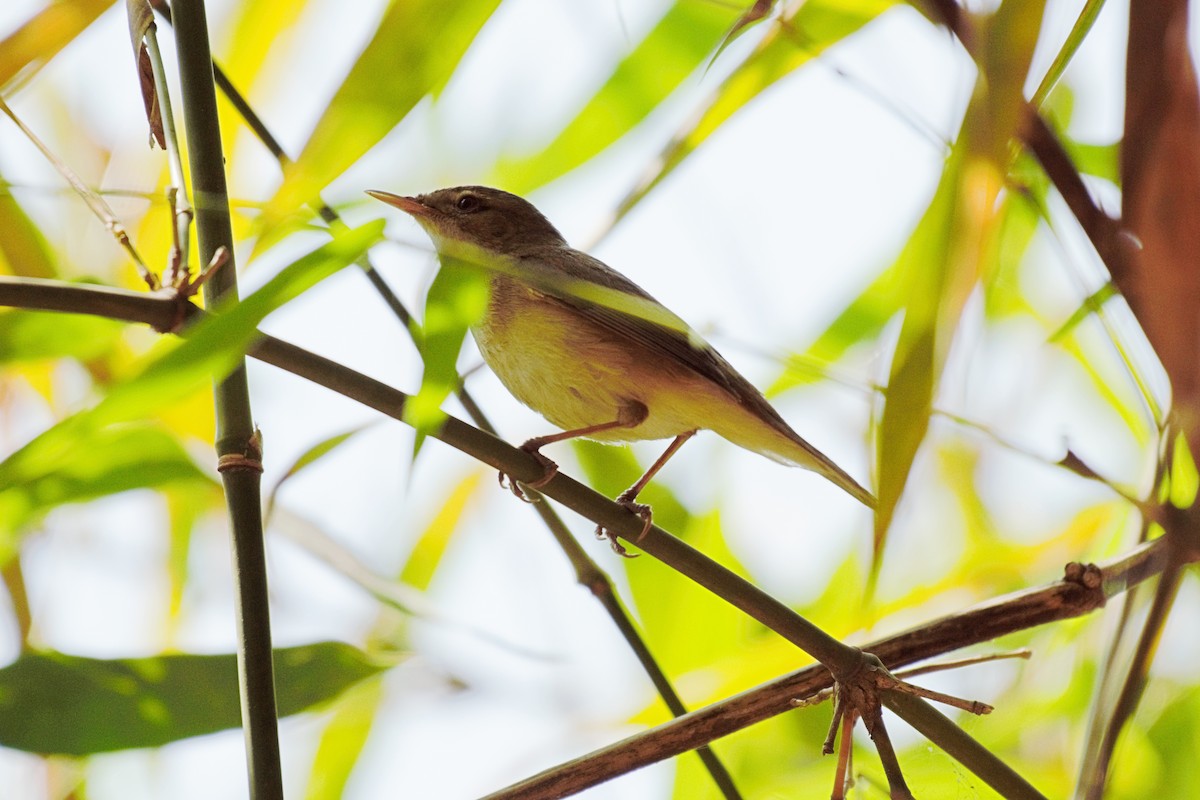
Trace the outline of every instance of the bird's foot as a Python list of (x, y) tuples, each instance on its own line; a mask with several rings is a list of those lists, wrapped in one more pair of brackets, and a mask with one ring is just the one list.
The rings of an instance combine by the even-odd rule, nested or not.
[[(643, 528), (634, 541), (639, 542), (646, 536), (652, 527), (653, 515), (651, 506), (636, 501), (636, 493), (630, 490), (623, 493), (616, 498), (615, 502), (633, 513), (642, 519), (644, 523)], [(635, 556), (628, 553), (615, 534), (611, 532), (602, 525), (598, 525), (596, 529), (596, 537), (608, 540), (613, 549), (618, 555), (631, 558)]]
[(520, 483), (510, 475), (501, 470), (498, 474), (498, 480), (501, 487), (509, 489), (516, 497), (524, 502), (531, 503), (537, 502), (537, 498), (528, 496), (522, 487), (530, 489), (537, 489), (547, 484), (558, 472), (558, 466), (555, 462), (535, 448), (529, 448), (522, 445), (521, 449), (536, 459), (545, 469), (544, 474), (533, 481)]

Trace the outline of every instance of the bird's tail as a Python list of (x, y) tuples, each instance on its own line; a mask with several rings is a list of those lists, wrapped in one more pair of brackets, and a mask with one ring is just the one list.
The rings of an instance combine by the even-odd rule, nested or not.
[(764, 420), (758, 419), (754, 425), (739, 424), (724, 429), (714, 428), (715, 432), (733, 443), (785, 464), (801, 467), (820, 474), (871, 510), (876, 507), (876, 498), (838, 465), (780, 421), (781, 428)]

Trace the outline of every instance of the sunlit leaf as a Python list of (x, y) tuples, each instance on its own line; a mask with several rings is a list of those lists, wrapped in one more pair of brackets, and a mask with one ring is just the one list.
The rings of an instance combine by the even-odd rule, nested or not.
[(128, 424), (99, 428), (84, 426), (55, 426), (33, 440), (0, 463), (0, 563), (5, 563), (14, 551), (19, 531), (50, 510), (64, 504), (81, 502), (137, 488), (156, 487), (184, 481), (211, 481), (189, 457), (175, 437), (155, 425)]
[(97, 407), (85, 413), (90, 424), (133, 419), (150, 413), (155, 407), (188, 395), (197, 387), (229, 373), (239, 362), (256, 335), (256, 328), (268, 314), (355, 260), (381, 237), (383, 221), (375, 221), (357, 228), (338, 233), (331, 241), (284, 268), (261, 288), (225, 312), (221, 310), (198, 323), (187, 338), (164, 355), (154, 358), (137, 377), (116, 387)]
[(339, 699), (319, 741), (304, 796), (306, 800), (342, 800), (352, 771), (362, 753), (384, 695), (384, 683), (379, 680), (369, 680), (351, 688)]
[(279, 491), (285, 482), (334, 451), (354, 436), (369, 427), (364, 425), (330, 436), (311, 446), (292, 462), (283, 472), (281, 476), (267, 493), (264, 506), (266, 510), (264, 514), (264, 518), (270, 518)]
[[(1180, 798), (1200, 796), (1200, 771), (1192, 769), (1178, 769), (1172, 766), (1191, 764), (1200, 745), (1200, 691), (1193, 686), (1173, 696), (1159, 712), (1147, 731), (1148, 743), (1155, 749), (1157, 763), (1165, 766), (1150, 771), (1140, 770), (1133, 764), (1129, 770), (1120, 767), (1113, 777), (1127, 775), (1137, 784), (1123, 796), (1129, 798), (1143, 797)], [(1122, 748), (1118, 748), (1117, 757), (1124, 758)]]
[(181, 619), (180, 613), (183, 607), (184, 592), (190, 573), (191, 540), (197, 523), (208, 513), (225, 512), (224, 495), (220, 484), (214, 479), (205, 484), (198, 482), (178, 483), (159, 488), (160, 493), (165, 501), (168, 515), (168, 549), (164, 565), (165, 573), (169, 582), (169, 595), (167, 619), (168, 630), (167, 642), (173, 641)]
[[(262, 68), (268, 57), (285, 49), (300, 30), (299, 22), (304, 14), (314, 9), (315, 4), (307, 2), (293, 2), (281, 3), (276, 0), (242, 0), (232, 7), (226, 32), (227, 44), (214, 49), (221, 54), (220, 67), (236, 83), (240, 91), (249, 96), (254, 96), (255, 80), (266, 78), (273, 73)], [(271, 47), (262, 47), (263, 41), (270, 41)]]
[(1031, 100), (1033, 107), (1040, 107), (1058, 82), (1071, 60), (1087, 38), (1101, 10), (1105, 4), (1105, 0), (1086, 0), (1073, 27), (1040, 83)]
[(1025, 109), (1023, 90), (1043, 10), (1042, 0), (1009, 0), (986, 23), (986, 45), (978, 56), (982, 71), (963, 126), (932, 202), (899, 259), (908, 301), (890, 373), (877, 450), (878, 502), (875, 519), (872, 580), (876, 573), (893, 515), (928, 427), (936, 387), (949, 352), (963, 308), (981, 277), (993, 271), (999, 223), (997, 203), (1010, 160), (1011, 144)]
[(893, 358), (877, 449), (878, 499), (875, 534), (876, 561), (917, 451), (927, 430), (932, 407), (936, 371), (948, 348), (948, 342), (943, 341), (939, 349), (937, 340), (938, 302), (949, 265), (951, 235), (955, 208), (957, 169), (948, 166), (933, 200), (899, 257), (897, 265), (902, 274), (906, 304), (904, 322)]
[(895, 0), (809, 0), (795, 7), (794, 13), (775, 24), (751, 54), (738, 66), (709, 99), (702, 110), (674, 137), (654, 160), (652, 168), (633, 191), (622, 200), (617, 211), (617, 217), (623, 216), (738, 111), (777, 81), (815, 59), (828, 48), (859, 30), (895, 4)]
[(616, 67), (605, 83), (549, 145), (529, 156), (502, 162), (497, 166), (492, 182), (522, 194), (555, 179), (590, 159), (639, 125), (690, 75), (700, 66), (737, 15), (738, 8), (717, 3), (677, 0), (641, 42)]
[(1076, 168), (1083, 174), (1101, 178), (1119, 187), (1121, 183), (1119, 164), (1120, 145), (1116, 142), (1107, 144), (1091, 144), (1078, 142), (1069, 138), (1064, 138), (1064, 144)]
[[(737, 647), (759, 630), (759, 626), (731, 605), (659, 562), (644, 557), (626, 562), (627, 577), (647, 641), (652, 642), (655, 656), (670, 675), (710, 667), (715, 660), (725, 658), (731, 646)], [(717, 562), (743, 576), (747, 573), (728, 546), (718, 512), (714, 511), (691, 518), (687, 527), (678, 530), (689, 543)], [(712, 689), (716, 688), (718, 679), (714, 677)]]
[(854, 345), (877, 338), (883, 328), (903, 307), (904, 296), (896, 290), (898, 266), (892, 265), (875, 278), (867, 288), (847, 306), (805, 352), (787, 361), (784, 372), (765, 392), (766, 396), (772, 397), (794, 387), (809, 384), (825, 377), (822, 367), (837, 361)]
[(115, 387), (100, 403), (49, 428), (0, 465), (0, 484), (5, 512), (0, 518), (11, 527), (6, 545), (11, 546), (11, 533), (50, 506), (64, 502), (75, 502), (140, 486), (153, 486), (199, 474), (176, 440), (160, 430), (142, 425), (119, 425), (152, 416), (156, 409), (193, 393), (196, 388), (231, 370), (255, 336), (257, 324), (270, 312), (358, 257), (381, 233), (382, 223), (373, 223), (342, 234), (323, 247), (289, 265), (263, 287), (226, 313), (213, 315), (198, 324), (192, 336), (160, 357), (153, 357), (138, 376)]
[[(359, 759), (384, 697), (383, 683), (369, 680), (353, 688), (340, 699), (318, 745), (305, 795), (306, 800), (335, 800), (342, 797), (347, 780)], [(458, 530), (472, 499), (477, 497), (483, 472), (473, 471), (456, 484), (438, 507), (436, 515), (419, 538), (399, 575), (397, 585), (426, 590), (454, 534)], [(402, 636), (407, 621), (388, 614), (380, 614), (370, 639), (393, 644)], [(443, 625), (457, 626), (435, 613), (426, 617)], [(494, 641), (483, 632), (471, 630), (472, 634), (486, 641)]]
[(28, 66), (38, 66), (52, 58), (56, 53), (73, 40), (110, 6), (114, 4), (115, 0), (59, 0), (41, 10), (0, 43), (0, 88), (4, 86)]
[(478, 497), (482, 474), (478, 471), (472, 471), (463, 477), (440, 503), (436, 514), (419, 537), (399, 576), (400, 581), (417, 589), (428, 589), (433, 576), (445, 553), (454, 533), (458, 531), (470, 506), (470, 501)]
[(1071, 333), (1081, 322), (1094, 314), (1098, 314), (1107, 301), (1117, 295), (1117, 291), (1114, 285), (1109, 282), (1087, 297), (1071, 315), (1048, 339), (1052, 342), (1059, 342)]
[[(390, 4), (374, 35), (335, 94), (296, 161), (285, 170), (284, 182), (266, 209), (268, 217), (278, 220), (314, 199), (319, 191), (375, 145), (427, 94), (438, 91), (446, 84), (467, 49), (500, 0), (462, 0), (450, 4), (439, 0), (401, 0)], [(357, 6), (348, 7), (348, 13), (361, 13)]]
[(405, 405), (404, 419), (417, 430), (415, 449), (419, 450), (425, 436), (438, 429), (446, 417), (440, 405), (459, 385), (457, 361), (469, 327), (481, 319), (486, 311), (489, 294), (488, 272), (457, 260), (442, 256), (442, 264), (427, 294), (420, 347), (424, 368), (420, 391)]
[(0, 191), (0, 231), (4, 232), (0, 239), (0, 272), (18, 276), (40, 278), (53, 278), (58, 272), (51, 249), (41, 232), (25, 212), (7, 187)]
[(1000, 195), (996, 212), (996, 233), (985, 256), (990, 264), (983, 277), (985, 293), (985, 313), (992, 319), (1030, 313), (1029, 303), (1021, 289), (1021, 276), (1031, 244), (1042, 223), (1039, 208), (1021, 189), (1011, 187)]
[(1139, 445), (1145, 445), (1157, 432), (1152, 413), (1142, 401), (1146, 396), (1142, 376), (1132, 370), (1138, 368), (1127, 349), (1117, 343), (1123, 371), (1115, 371), (1111, 362), (1095, 357), (1097, 340), (1113, 342), (1108, 331), (1089, 330), (1087, 325), (1078, 325), (1054, 343), (1073, 358), (1089, 378), (1095, 395), (1114, 411), (1124, 423), (1124, 428)]
[(1169, 476), (1170, 486), (1169, 500), (1176, 508), (1189, 509), (1195, 501), (1200, 482), (1196, 464), (1188, 445), (1187, 438), (1183, 433), (1178, 433), (1175, 438), (1171, 452), (1171, 459)]
[[(303, 17), (313, 11), (320, 13), (319, 4), (311, 2), (279, 2), (275, 0), (242, 0), (231, 5), (229, 19), (218, 44), (214, 45), (218, 66), (240, 94), (261, 112), (258, 104), (285, 85), (291, 71), (278, 71), (266, 65), (281, 63), (281, 55), (295, 53), (295, 46), (305, 29)], [(222, 146), (231, 164), (239, 163), (245, 157), (253, 158), (262, 154), (263, 144), (245, 135), (240, 114), (223, 91), (217, 93), (218, 109), (222, 120), (230, 120), (234, 124), (221, 124)], [(236, 205), (232, 208), (235, 242), (254, 236), (261, 223), (261, 216), (241, 213)], [(254, 242), (254, 254), (260, 254), (294, 229), (290, 224), (273, 231), (269, 238)], [(270, 47), (263, 47), (262, 42), (271, 42)]]
[(99, 317), (35, 312), (11, 311), (0, 313), (0, 362), (17, 362), (68, 357), (80, 360), (92, 359), (109, 351), (118, 340), (124, 327), (123, 323)]
[[(160, 745), (241, 725), (235, 655), (165, 654), (146, 658), (101, 660), (50, 652), (27, 653), (0, 671), (0, 745), (30, 752), (79, 755)], [(278, 649), (274, 654), (277, 703), (281, 717), (299, 713), (334, 698), (352, 685), (388, 667), (347, 643), (322, 642), (303, 646)]]

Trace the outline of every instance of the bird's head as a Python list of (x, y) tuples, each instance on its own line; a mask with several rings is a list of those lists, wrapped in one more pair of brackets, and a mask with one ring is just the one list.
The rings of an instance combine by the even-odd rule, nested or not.
[(440, 254), (453, 254), (465, 245), (469, 249), (477, 248), (494, 255), (517, 256), (531, 248), (566, 244), (564, 238), (534, 206), (523, 198), (505, 191), (483, 186), (460, 186), (411, 197), (371, 190), (368, 194), (411, 215), (429, 235)]

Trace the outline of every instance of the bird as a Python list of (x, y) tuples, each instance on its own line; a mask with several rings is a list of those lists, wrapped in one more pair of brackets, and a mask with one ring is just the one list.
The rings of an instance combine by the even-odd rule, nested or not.
[[(562, 430), (527, 440), (520, 447), (544, 465), (545, 475), (523, 486), (534, 489), (544, 486), (557, 472), (557, 464), (540, 451), (544, 446), (578, 437), (612, 443), (672, 438), (671, 443), (640, 479), (615, 500), (642, 519), (642, 539), (652, 526), (653, 509), (637, 500), (641, 491), (684, 443), (700, 430), (711, 430), (732, 443), (782, 463), (815, 471), (870, 509), (875, 507), (875, 497), (838, 465), (795, 432), (764, 396), (686, 322), (617, 270), (568, 244), (565, 238), (533, 204), (518, 195), (486, 186), (457, 186), (409, 197), (372, 189), (367, 194), (409, 214), (431, 239), (443, 266), (466, 263), (485, 270), (491, 293), (485, 311), (471, 329), (483, 359), (511, 394)], [(515, 480), (501, 472), (500, 476), (521, 499), (528, 499)]]

